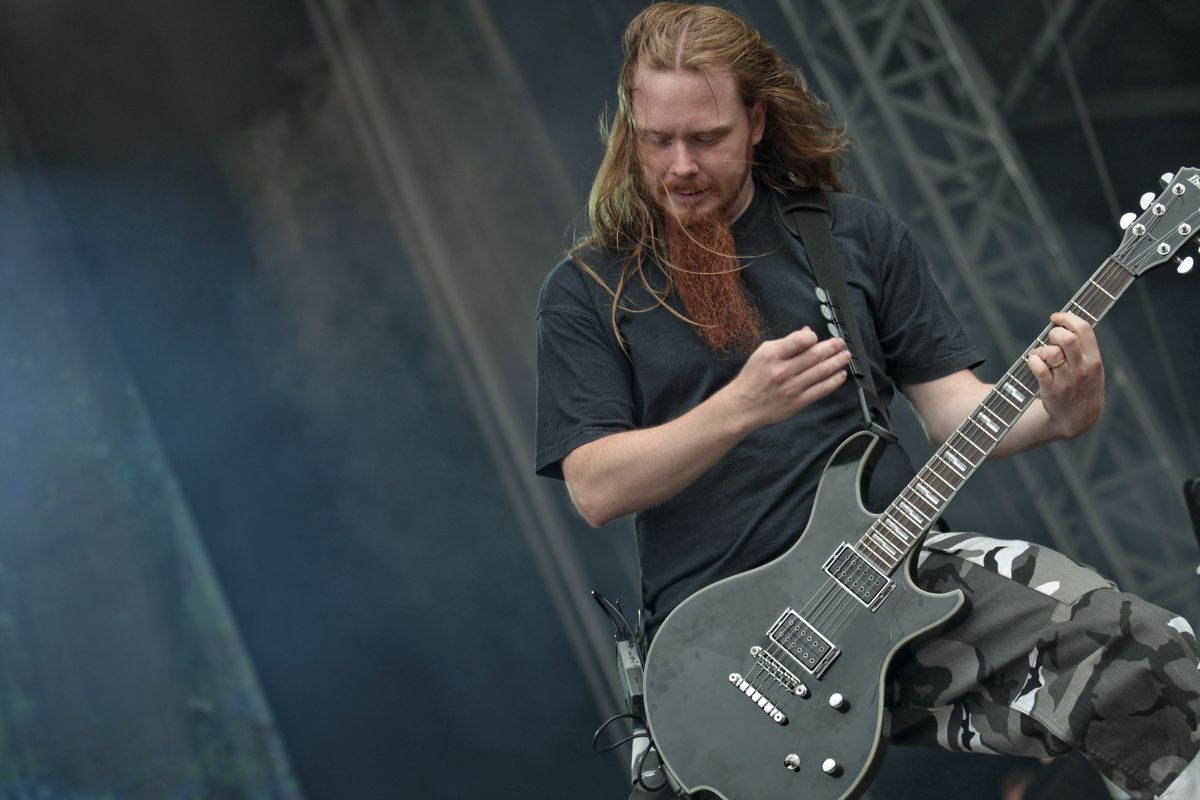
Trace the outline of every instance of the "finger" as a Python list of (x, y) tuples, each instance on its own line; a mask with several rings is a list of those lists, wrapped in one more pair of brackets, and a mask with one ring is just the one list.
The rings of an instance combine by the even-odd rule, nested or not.
[(803, 394), (810, 387), (820, 383), (835, 374), (844, 373), (851, 360), (851, 355), (847, 349), (843, 349), (818, 360), (802, 369), (784, 385), (784, 389), (790, 394), (797, 395)]
[(1048, 365), (1054, 361), (1048, 362), (1036, 352), (1032, 352), (1027, 360), (1027, 365), (1043, 389), (1051, 385), (1053, 380), (1054, 372)]
[[(781, 373), (786, 380), (790, 380), (817, 366), (834, 359), (840, 358), (841, 354), (847, 354), (841, 365), (849, 362), (849, 353), (841, 339), (834, 338), (821, 341), (790, 359), (782, 361), (778, 365), (781, 369)], [(835, 366), (830, 369), (840, 368)]]
[[(787, 358), (782, 357), (781, 353), (786, 352), (786, 347), (793, 345), (804, 347), (809, 337), (789, 334), (789, 336), (775, 342), (776, 347), (764, 353), (765, 360), (761, 364), (770, 383), (787, 389), (796, 379), (807, 371), (836, 357), (841, 353), (846, 353), (846, 358), (843, 364), (849, 362), (849, 354), (842, 339), (831, 339), (814, 343)], [(838, 366), (832, 366), (829, 371), (836, 370)], [(800, 335), (806, 331), (796, 332)]]
[(792, 388), (797, 392), (794, 396), (794, 403), (797, 410), (804, 408), (832, 393), (846, 381), (848, 374), (844, 368), (837, 368), (830, 374), (821, 376), (819, 371), (823, 365), (819, 365), (808, 372), (807, 378), (816, 378), (811, 382), (802, 382), (798, 376), (796, 385)]
[(1065, 356), (1065, 352), (1057, 345), (1052, 344), (1031, 349), (1030, 354), (1036, 355), (1047, 365), (1060, 363)]
[(1091, 325), (1085, 320), (1079, 316), (1071, 312), (1056, 312), (1050, 316), (1050, 321), (1055, 325), (1066, 329), (1078, 335), (1085, 331), (1091, 330)]
[(772, 347), (775, 355), (782, 359), (790, 359), (808, 350), (818, 342), (818, 337), (810, 327), (806, 326), (801, 329), (793, 332), (781, 338), (764, 344)]
[[(1062, 327), (1056, 327), (1051, 329), (1047, 337), (1062, 353), (1061, 357), (1066, 359), (1068, 364), (1080, 365), (1083, 361), (1084, 357), (1078, 337), (1072, 332)], [(1058, 361), (1049, 361), (1050, 364), (1054, 364)]]
[(1098, 351), (1098, 346), (1093, 326), (1086, 320), (1073, 313), (1067, 312), (1057, 312), (1050, 317), (1052, 323), (1071, 332), (1077, 339), (1084, 354), (1089, 356), (1093, 353)]
[(810, 403), (829, 395), (847, 380), (848, 375), (845, 369), (839, 369), (830, 376), (812, 385), (805, 393), (805, 400)]

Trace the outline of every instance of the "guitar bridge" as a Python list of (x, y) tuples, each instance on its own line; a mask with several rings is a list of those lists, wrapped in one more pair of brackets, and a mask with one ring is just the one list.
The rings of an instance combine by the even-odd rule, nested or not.
[(756, 705), (773, 721), (779, 725), (787, 725), (788, 721), (787, 715), (739, 673), (731, 673), (728, 678), (729, 682)]
[(809, 697), (809, 690), (800, 678), (769, 652), (760, 646), (751, 647), (751, 655), (760, 671), (768, 675), (772, 678), (790, 694), (798, 697), (805, 698)]

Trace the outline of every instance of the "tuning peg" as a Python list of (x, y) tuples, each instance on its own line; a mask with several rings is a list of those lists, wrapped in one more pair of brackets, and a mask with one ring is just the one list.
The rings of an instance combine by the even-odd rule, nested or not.
[(1143, 210), (1148, 209), (1151, 204), (1154, 200), (1156, 196), (1154, 192), (1147, 192), (1141, 196), (1139, 203)]
[(1123, 230), (1128, 229), (1131, 224), (1137, 219), (1137, 215), (1133, 212), (1128, 212), (1121, 217), (1119, 221), (1120, 228)]
[(1174, 173), (1167, 172), (1162, 174), (1160, 178), (1160, 183), (1164, 189), (1168, 187), (1171, 183), (1174, 177)]
[(1194, 265), (1194, 260), (1191, 256), (1180, 259), (1177, 256), (1175, 260), (1178, 262), (1177, 271), (1180, 274), (1186, 274), (1191, 271)]

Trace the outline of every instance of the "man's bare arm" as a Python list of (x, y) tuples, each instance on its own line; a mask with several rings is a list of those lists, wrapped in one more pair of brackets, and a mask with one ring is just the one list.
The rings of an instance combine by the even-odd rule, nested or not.
[[(1050, 317), (1055, 326), (1048, 335), (1051, 345), (1033, 350), (1027, 363), (1039, 383), (1040, 396), (991, 453), (991, 458), (1003, 458), (1057, 440), (1077, 436), (1093, 427), (1102, 414), (1104, 393), (1104, 372), (1098, 346), (1091, 326), (1075, 314), (1057, 313)], [(966, 369), (927, 383), (900, 386), (920, 418), (932, 443), (941, 445), (983, 399), (992, 387), (982, 382)]]
[(613, 434), (578, 447), (563, 460), (563, 473), (574, 504), (589, 523), (598, 526), (669, 500), (697, 479), (752, 431), (789, 418), (842, 385), (850, 357), (841, 338), (818, 341), (816, 334), (808, 327), (780, 339), (765, 342), (756, 349), (736, 378), (685, 415), (659, 426)]

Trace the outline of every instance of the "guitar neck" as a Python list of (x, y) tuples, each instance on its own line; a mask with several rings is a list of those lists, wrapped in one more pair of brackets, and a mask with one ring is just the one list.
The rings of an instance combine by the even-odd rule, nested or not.
[[(1038, 383), (1027, 365), (1030, 351), (1049, 343), (1047, 337), (1052, 326), (1047, 326), (997, 382), (982, 401), (954, 432), (876, 520), (856, 545), (859, 552), (887, 574), (892, 573), (919, 543), (959, 490), (1012, 428), (1038, 395)], [(1095, 326), (1132, 283), (1135, 276), (1118, 262), (1115, 253), (1091, 277), (1064, 307), (1062, 311), (1072, 312)]]

